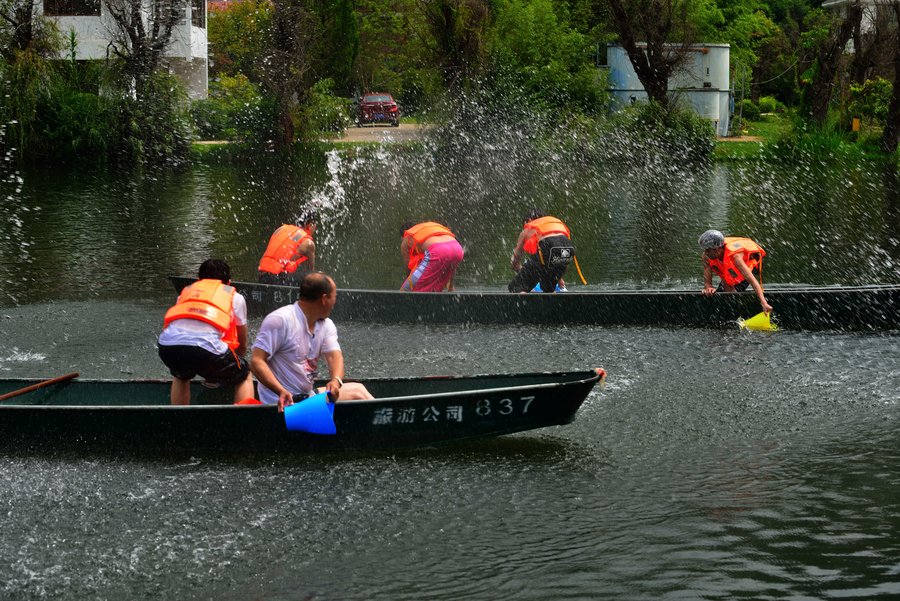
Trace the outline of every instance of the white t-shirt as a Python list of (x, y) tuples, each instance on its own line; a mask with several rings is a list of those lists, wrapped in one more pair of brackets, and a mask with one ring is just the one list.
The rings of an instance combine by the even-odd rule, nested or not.
[[(323, 353), (340, 350), (336, 328), (331, 319), (317, 320), (314, 326), (314, 334), (309, 333), (306, 317), (297, 302), (271, 312), (263, 321), (253, 346), (268, 353), (268, 366), (281, 384), (294, 395), (311, 393), (319, 365), (319, 360)], [(264, 403), (273, 404), (278, 403), (278, 394), (259, 383), (258, 388), (259, 399)]]
[[(162, 346), (174, 346), (179, 345), (200, 347), (218, 356), (229, 351), (228, 346), (222, 339), (222, 332), (212, 325), (196, 319), (184, 318), (172, 321), (161, 333), (157, 343)], [(247, 322), (247, 307), (245, 298), (239, 293), (234, 293), (232, 305), (232, 313), (238, 326), (245, 326)]]

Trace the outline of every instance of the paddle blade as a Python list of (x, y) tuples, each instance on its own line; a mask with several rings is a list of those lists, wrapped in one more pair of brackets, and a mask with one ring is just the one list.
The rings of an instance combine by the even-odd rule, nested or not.
[(764, 312), (762, 312), (748, 319), (739, 319), (738, 323), (741, 328), (756, 331), (776, 331), (778, 328), (776, 324), (772, 323), (771, 319), (771, 315)]
[(285, 423), (288, 430), (306, 432), (315, 434), (332, 435), (338, 433), (333, 419), (334, 403), (328, 401), (328, 392), (326, 391), (284, 408)]

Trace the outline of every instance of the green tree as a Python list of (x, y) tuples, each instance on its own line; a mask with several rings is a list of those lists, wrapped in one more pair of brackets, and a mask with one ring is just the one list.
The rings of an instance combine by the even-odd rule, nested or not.
[(185, 20), (190, 0), (103, 0), (108, 15), (114, 25), (112, 29), (112, 39), (109, 47), (114, 55), (119, 59), (124, 81), (133, 86), (138, 97), (142, 95), (151, 77), (158, 71), (163, 54), (172, 42), (174, 29)]
[(494, 4), (495, 17), (487, 35), (487, 45), (496, 71), (510, 73), (513, 85), (519, 86), (532, 95), (536, 102), (542, 102), (557, 109), (568, 108), (588, 112), (598, 111), (604, 103), (605, 91), (601, 89), (597, 71), (593, 64), (594, 46), (587, 37), (570, 27), (565, 6), (548, 0), (497, 0)]
[(664, 108), (669, 106), (668, 82), (673, 73), (683, 65), (691, 45), (702, 40), (702, 34), (714, 31), (716, 24), (722, 21), (721, 12), (708, 0), (607, 0), (610, 8), (611, 24), (649, 98)]
[(318, 8), (324, 35), (322, 39), (322, 47), (319, 51), (322, 64), (317, 70), (318, 77), (332, 80), (334, 88), (344, 94), (352, 93), (354, 86), (352, 79), (353, 68), (360, 49), (360, 39), (356, 13), (351, 0), (327, 0)]
[(433, 63), (440, 71), (443, 80), (448, 90), (456, 92), (479, 75), (484, 64), (485, 50), (485, 35), (491, 16), (490, 8), (486, 0), (416, 0), (429, 34), (426, 39), (426, 47), (430, 52)]
[(780, 28), (761, 10), (745, 12), (735, 15), (729, 22), (724, 32), (725, 40), (731, 44), (731, 64), (737, 80), (745, 73), (749, 74), (748, 81), (751, 85), (751, 98), (755, 103), (759, 100), (761, 74), (769, 75), (767, 67), (772, 55), (766, 51), (774, 45), (778, 45), (783, 34)]
[(836, 76), (845, 47), (862, 16), (861, 0), (856, 0), (847, 7), (846, 16), (839, 16), (823, 11), (813, 11), (807, 16), (811, 28), (802, 35), (802, 43), (816, 61), (808, 72), (808, 83), (804, 92), (804, 105), (808, 115), (814, 124), (821, 128), (825, 123), (829, 106), (833, 97)]
[(32, 51), (41, 56), (48, 57), (55, 53), (60, 47), (60, 40), (55, 22), (39, 15), (37, 9), (39, 3), (35, 0), (0, 0), (0, 55), (9, 63), (13, 62), (17, 53), (28, 51)]
[[(896, 153), (900, 139), (900, 85), (897, 84), (900, 80), (900, 33), (895, 26), (893, 36), (888, 45), (893, 50), (890, 54), (893, 71), (894, 81), (891, 98), (888, 108), (885, 127), (883, 132), (881, 145), (884, 151), (891, 154)], [(900, 24), (900, 3), (891, 1), (888, 5), (895, 23)]]
[(414, 112), (426, 105), (432, 104), (442, 93), (444, 86), (439, 64), (435, 59), (434, 46), (429, 28), (416, 0), (357, 0), (356, 10), (359, 20), (360, 51), (354, 66), (354, 89), (359, 92), (374, 91), (387, 91), (400, 101), (401, 109), (404, 113)]
[(244, 0), (228, 3), (227, 8), (210, 11), (208, 18), (209, 49), (211, 62), (210, 77), (244, 75), (253, 82), (258, 83), (262, 81), (261, 64), (266, 52), (266, 35), (272, 18), (273, 4), (267, 0)]

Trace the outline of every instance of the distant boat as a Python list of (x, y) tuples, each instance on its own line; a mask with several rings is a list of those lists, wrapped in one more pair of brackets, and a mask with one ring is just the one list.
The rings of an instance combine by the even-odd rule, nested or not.
[[(355, 320), (368, 322), (449, 324), (462, 323), (495, 324), (563, 324), (574, 325), (692, 327), (712, 328), (736, 326), (738, 319), (751, 317), (761, 310), (754, 291), (702, 295), (699, 290), (619, 290), (541, 294), (512, 294), (505, 292), (466, 292), (416, 293), (388, 290), (341, 289), (332, 316), (336, 321)], [(773, 317), (782, 330), (877, 330), (900, 329), (900, 284), (841, 287), (766, 285), (766, 298), (774, 308)], [(239, 282), (231, 282), (246, 298), (250, 314), (262, 315), (298, 299), (298, 287)], [(178, 292), (195, 279), (170, 275), (170, 279)]]
[[(192, 395), (197, 405), (169, 406), (170, 382), (161, 380), (69, 380), (41, 387), (0, 402), (0, 450), (31, 452), (102, 449), (111, 451), (234, 450), (253, 452), (284, 451), (329, 451), (347, 449), (388, 449), (437, 445), (475, 438), (490, 437), (570, 423), (594, 386), (606, 378), (603, 369), (569, 372), (471, 376), (443, 376), (412, 378), (378, 378), (361, 380), (377, 399), (369, 401), (338, 401), (334, 406), (333, 418), (336, 434), (322, 435), (290, 430), (275, 405), (231, 405), (231, 389), (208, 389), (194, 381)], [(39, 380), (1, 379), (0, 395), (41, 384)]]

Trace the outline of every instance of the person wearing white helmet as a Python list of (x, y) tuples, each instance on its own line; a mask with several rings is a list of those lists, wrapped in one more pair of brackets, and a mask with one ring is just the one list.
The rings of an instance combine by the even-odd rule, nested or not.
[[(762, 259), (766, 256), (765, 250), (751, 239), (740, 237), (725, 237), (722, 232), (712, 229), (703, 233), (697, 241), (702, 250), (704, 262), (704, 286), (701, 293), (711, 295), (718, 291), (743, 291), (752, 286), (760, 302), (763, 311), (767, 314), (772, 311), (772, 306), (767, 302), (761, 282)], [(717, 288), (712, 286), (712, 278), (715, 273), (721, 280)]]

